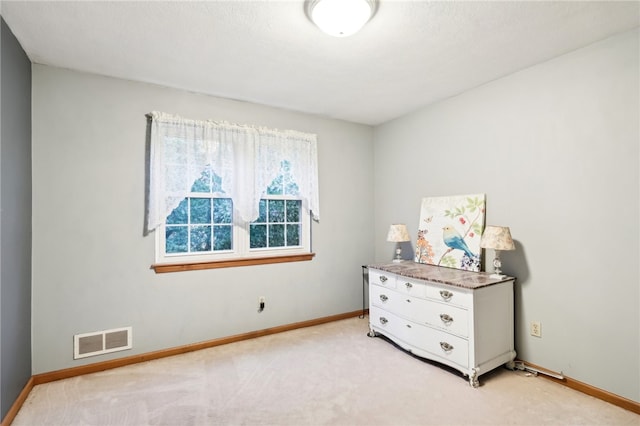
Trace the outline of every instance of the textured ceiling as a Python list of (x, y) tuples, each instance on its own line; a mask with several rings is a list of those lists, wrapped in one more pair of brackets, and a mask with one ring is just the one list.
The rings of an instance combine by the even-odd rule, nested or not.
[(112, 2), (6, 1), (1, 2), (1, 14), (33, 62), (161, 85), (372, 125), (387, 121), (444, 98), (640, 25), (640, 3), (636, 1), (557, 1), (553, 2), (527, 1), (381, 1), (376, 14), (360, 33), (347, 38), (333, 38), (319, 31), (305, 16), (303, 1), (237, 1)]

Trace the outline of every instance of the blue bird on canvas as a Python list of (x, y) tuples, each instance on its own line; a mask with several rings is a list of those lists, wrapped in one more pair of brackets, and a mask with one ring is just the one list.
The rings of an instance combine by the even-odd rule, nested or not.
[(465, 254), (471, 258), (475, 256), (473, 252), (469, 249), (466, 243), (462, 237), (452, 226), (448, 225), (443, 228), (443, 239), (446, 246), (452, 249), (462, 250)]

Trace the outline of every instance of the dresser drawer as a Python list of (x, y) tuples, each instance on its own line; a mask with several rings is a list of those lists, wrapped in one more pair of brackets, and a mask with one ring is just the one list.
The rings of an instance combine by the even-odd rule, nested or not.
[(390, 288), (396, 288), (396, 275), (391, 273), (386, 272), (373, 269), (369, 269), (369, 283)]
[(374, 307), (370, 309), (370, 326), (391, 338), (399, 339), (406, 342), (410, 340), (408, 333), (411, 327), (407, 327), (410, 323), (392, 313), (378, 308)]
[(440, 286), (435, 284), (429, 283), (426, 290), (427, 296), (429, 298), (442, 302), (460, 306), (467, 308), (471, 308), (473, 304), (473, 295), (469, 292), (465, 292), (464, 290), (451, 287)]
[(396, 291), (392, 290), (392, 289), (379, 286), (370, 286), (369, 300), (371, 305), (380, 307), (385, 310), (397, 313), (402, 311), (402, 295)]
[(404, 294), (412, 296), (417, 297), (425, 298), (427, 296), (426, 287), (424, 281), (414, 279), (400, 276), (398, 276), (396, 280), (396, 287), (398, 291)]
[(376, 307), (373, 307), (370, 311), (370, 324), (377, 331), (382, 333), (395, 340), (401, 341), (400, 345), (406, 347), (407, 344), (421, 352), (427, 352), (444, 361), (449, 363), (454, 363), (458, 366), (464, 368), (468, 368), (468, 342), (464, 339), (428, 326), (419, 324), (400, 317), (392, 313)]
[(434, 317), (435, 314), (432, 310), (436, 304), (425, 299), (420, 299), (406, 294), (398, 293), (398, 303), (394, 304), (394, 312), (398, 314), (398, 316), (402, 317), (419, 324), (427, 324), (430, 317)]
[(459, 366), (465, 369), (469, 367), (469, 348), (467, 340), (442, 331), (436, 330), (426, 326), (416, 326), (411, 328), (412, 335), (410, 339), (414, 342), (419, 342), (418, 344), (412, 343), (437, 357), (450, 363), (454, 363)]
[(465, 309), (449, 305), (450, 304), (431, 302), (429, 302), (429, 309), (425, 309), (424, 313), (426, 323), (451, 333), (464, 337), (469, 337), (469, 315), (467, 310)]
[(394, 291), (393, 300), (388, 299), (386, 308), (399, 316), (424, 325), (429, 325), (457, 335), (463, 337), (468, 337), (469, 333), (469, 317), (466, 309), (443, 303), (412, 297)]

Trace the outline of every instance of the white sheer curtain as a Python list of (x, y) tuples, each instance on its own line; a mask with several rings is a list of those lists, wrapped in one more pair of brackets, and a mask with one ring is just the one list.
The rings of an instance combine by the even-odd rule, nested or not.
[(260, 200), (267, 187), (280, 172), (282, 161), (290, 161), (292, 175), (299, 188), (299, 195), (312, 213), (315, 220), (319, 220), (318, 176), (317, 171), (317, 135), (289, 130), (283, 131), (258, 127), (221, 122), (193, 120), (160, 112), (152, 112), (147, 116), (151, 119), (147, 224), (148, 233), (165, 222), (167, 217), (191, 191), (193, 184), (208, 167), (221, 178), (224, 194), (233, 199), (234, 208), (243, 221), (253, 221), (258, 217)]

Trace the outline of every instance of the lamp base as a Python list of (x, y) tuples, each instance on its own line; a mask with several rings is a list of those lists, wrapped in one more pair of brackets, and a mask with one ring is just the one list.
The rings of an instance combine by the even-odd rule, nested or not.
[(400, 243), (398, 243), (396, 250), (396, 256), (393, 260), (393, 262), (398, 263), (402, 261), (401, 255), (401, 251), (402, 251), (400, 247)]
[(499, 250), (495, 250), (495, 257), (493, 261), (494, 271), (490, 276), (492, 278), (502, 279), (506, 277), (506, 275), (502, 274), (501, 267), (502, 266), (500, 258), (500, 252)]

